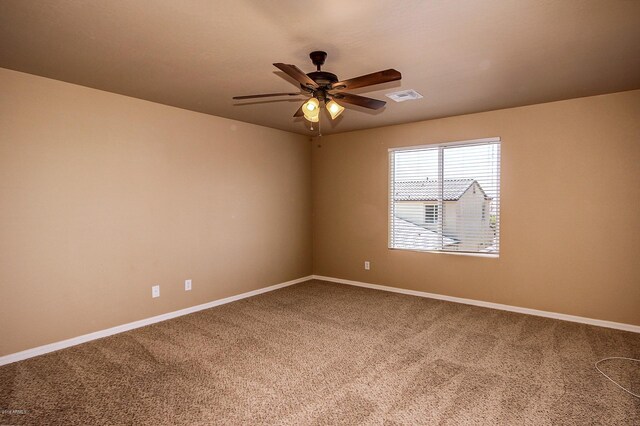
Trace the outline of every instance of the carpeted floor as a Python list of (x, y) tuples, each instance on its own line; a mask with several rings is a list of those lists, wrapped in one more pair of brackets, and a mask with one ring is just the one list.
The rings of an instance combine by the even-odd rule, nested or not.
[[(593, 363), (606, 356), (640, 357), (640, 335), (584, 325), (318, 281), (312, 281), (20, 362), (0, 367), (0, 424), (70, 425), (125, 424), (147, 425), (272, 424), (306, 425), (327, 424), (437, 424), (456, 425), (479, 424), (616, 424), (640, 424), (640, 401), (619, 389), (594, 370)], [(610, 360), (601, 366), (614, 377), (640, 391), (639, 365)]]

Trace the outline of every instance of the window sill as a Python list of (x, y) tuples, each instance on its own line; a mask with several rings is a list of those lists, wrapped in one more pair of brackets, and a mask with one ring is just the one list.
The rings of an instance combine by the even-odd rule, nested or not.
[(388, 250), (418, 252), (422, 253), (441, 254), (459, 256), (465, 256), (487, 258), (499, 258), (499, 254), (491, 253), (485, 253), (463, 252), (448, 251), (438, 250), (419, 250), (415, 249), (395, 248), (389, 247)]

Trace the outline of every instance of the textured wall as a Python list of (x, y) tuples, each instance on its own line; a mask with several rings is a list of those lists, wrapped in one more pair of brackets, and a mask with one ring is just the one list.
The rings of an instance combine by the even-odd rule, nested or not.
[[(197, 113), (8, 70), (0, 69), (0, 300), (0, 355), (6, 354), (309, 275), (311, 271), (310, 150), (308, 140), (303, 136)], [(161, 298), (151, 299), (151, 285), (161, 284)], [(185, 293), (182, 281), (193, 278), (193, 290)]]
[[(314, 273), (321, 275), (601, 319), (640, 325), (640, 228), (638, 207), (640, 203), (640, 90), (613, 94), (333, 135), (320, 138), (313, 145)], [(388, 250), (388, 148), (496, 136), (502, 138), (501, 185), (501, 253), (498, 259), (436, 253)], [(364, 271), (363, 260), (371, 260), (371, 271)]]

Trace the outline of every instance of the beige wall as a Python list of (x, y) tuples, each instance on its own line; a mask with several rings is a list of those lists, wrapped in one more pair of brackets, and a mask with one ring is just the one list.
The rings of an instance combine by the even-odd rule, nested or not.
[[(0, 356), (301, 277), (317, 274), (640, 325), (640, 227), (637, 219), (640, 196), (640, 90), (322, 137), (311, 144), (302, 136), (156, 104), (0, 68)], [(497, 259), (387, 249), (388, 218), (388, 147), (500, 136), (502, 140), (502, 191), (501, 256)], [(162, 296), (152, 300), (149, 287), (160, 283)], [(194, 291), (183, 292), (183, 280), (194, 279)], [(362, 269), (364, 259), (372, 262), (371, 272)]]
[[(8, 70), (0, 68), (0, 356), (26, 349), (309, 275), (311, 271), (310, 145), (303, 136), (174, 108)], [(161, 298), (151, 299), (151, 285), (161, 284)], [(185, 293), (182, 281), (193, 278), (193, 290)]]
[[(321, 137), (313, 146), (314, 273), (321, 275), (607, 320), (640, 325), (640, 90), (463, 116)], [(499, 259), (394, 250), (388, 250), (388, 148), (495, 136), (502, 137), (501, 194), (501, 253)], [(364, 271), (364, 260), (371, 260), (371, 271)]]

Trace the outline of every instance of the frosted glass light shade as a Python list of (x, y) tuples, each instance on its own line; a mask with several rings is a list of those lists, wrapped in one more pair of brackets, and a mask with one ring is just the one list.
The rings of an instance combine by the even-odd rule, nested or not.
[(333, 100), (332, 100), (326, 104), (326, 107), (332, 119), (336, 118), (346, 109)]
[(303, 109), (305, 112), (312, 112), (319, 109), (319, 103), (318, 99), (312, 97), (303, 105)]

